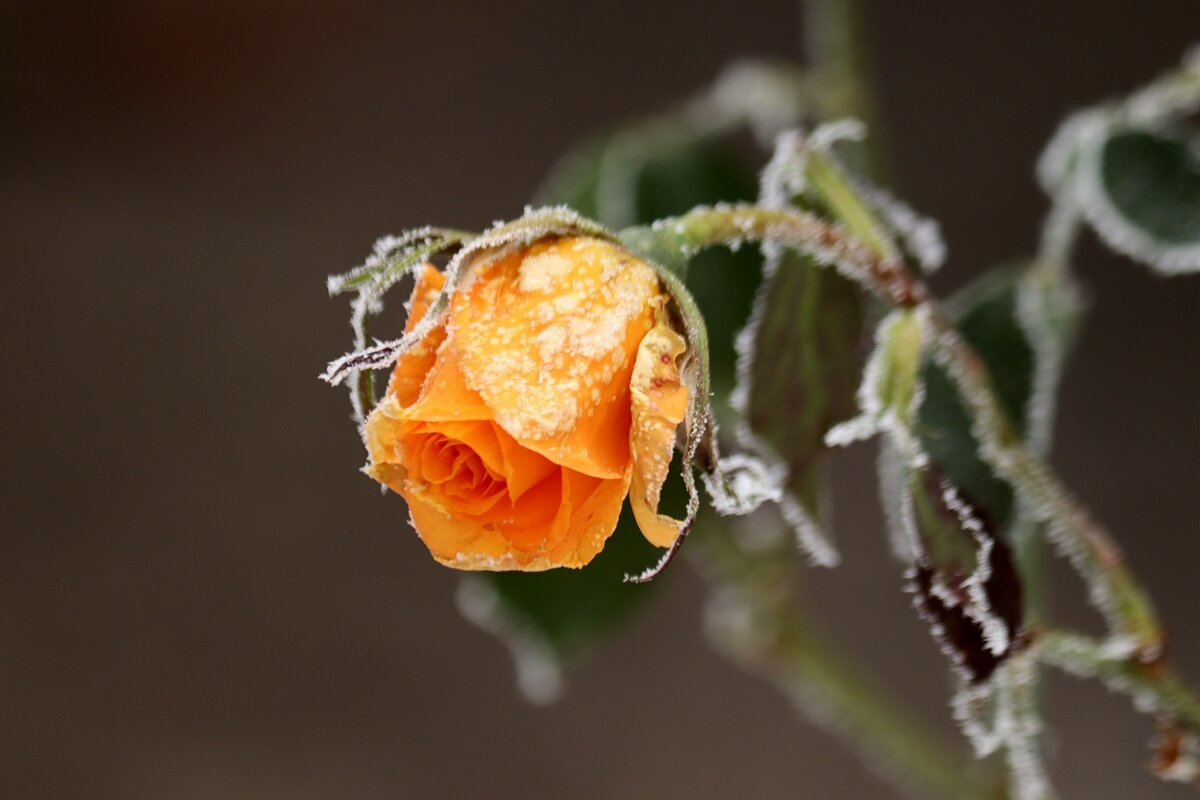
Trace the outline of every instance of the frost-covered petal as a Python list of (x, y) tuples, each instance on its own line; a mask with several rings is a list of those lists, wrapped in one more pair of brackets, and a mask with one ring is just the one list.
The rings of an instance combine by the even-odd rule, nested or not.
[(643, 338), (637, 354), (631, 382), (632, 420), (630, 431), (630, 447), (632, 458), (632, 474), (630, 500), (637, 524), (648, 541), (660, 547), (669, 547), (678, 536), (682, 523), (658, 512), (661, 489), (670, 467), (678, 426), (685, 418), (688, 401), (688, 391), (681, 381), (678, 360), (686, 350), (686, 343), (665, 321), (661, 321)]
[[(445, 338), (445, 326), (438, 326), (416, 344), (398, 357), (388, 385), (388, 395), (394, 395), (402, 406), (409, 406), (417, 400), (426, 376), (434, 365), (437, 351)], [(409, 303), (409, 310), (404, 332), (410, 332), (434, 303), (445, 282), (444, 276), (433, 264), (426, 264), (416, 272), (416, 280)]]
[(653, 323), (653, 312), (661, 290), (653, 270), (618, 246), (596, 238), (566, 237), (550, 240), (476, 264), (450, 306), (448, 345), (454, 350), (466, 384), (479, 394), (499, 425), (521, 445), (579, 472), (608, 480), (624, 477), (628, 466), (629, 382), (638, 345)]

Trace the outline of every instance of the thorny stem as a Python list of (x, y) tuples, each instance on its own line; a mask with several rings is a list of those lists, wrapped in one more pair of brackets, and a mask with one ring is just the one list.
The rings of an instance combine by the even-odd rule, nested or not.
[[(1134, 646), (1130, 662), (1150, 666), (1162, 664), (1164, 635), (1148, 596), (1125, 565), (1121, 551), (1107, 531), (1086, 512), (1053, 471), (1025, 445), (994, 394), (989, 375), (980, 358), (958, 334), (922, 282), (897, 259), (872, 249), (841, 227), (801, 211), (764, 209), (750, 204), (698, 208), (684, 215), (656, 223), (656, 229), (689, 254), (716, 245), (749, 240), (774, 243), (808, 253), (837, 267), (896, 309), (928, 308), (935, 356), (948, 371), (966, 402), (985, 458), (1027, 500), (1037, 517), (1046, 523), (1050, 535), (1083, 575), (1114, 629)], [(1151, 695), (1195, 695), (1178, 684), (1147, 677), (1144, 690)], [(1151, 671), (1146, 675), (1164, 675), (1168, 673)], [(1180, 705), (1163, 701), (1166, 708)]]
[(1054, 665), (1067, 672), (1086, 677), (1095, 676), (1131, 695), (1136, 700), (1145, 697), (1156, 712), (1164, 714), (1195, 731), (1200, 731), (1200, 699), (1172, 672), (1159, 663), (1149, 664), (1127, 658), (1121, 652), (1114, 652), (1111, 646), (1082, 635), (1058, 631), (1047, 631), (1040, 634), (1037, 646), (1039, 657), (1046, 663)]

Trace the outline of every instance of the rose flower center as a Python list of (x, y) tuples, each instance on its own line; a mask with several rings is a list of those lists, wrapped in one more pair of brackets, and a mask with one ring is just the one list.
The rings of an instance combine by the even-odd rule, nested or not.
[(461, 513), (476, 515), (489, 511), (507, 491), (505, 478), (488, 467), (478, 453), (468, 445), (439, 432), (428, 432), (417, 436), (411, 445), (414, 477), (439, 488), (442, 496), (451, 501)]

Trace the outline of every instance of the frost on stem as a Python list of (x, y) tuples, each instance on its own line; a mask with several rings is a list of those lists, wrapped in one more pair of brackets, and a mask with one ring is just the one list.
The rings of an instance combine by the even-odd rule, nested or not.
[(918, 377), (928, 321), (928, 308), (920, 307), (912, 311), (891, 312), (877, 327), (875, 346), (865, 368), (857, 396), (860, 414), (852, 419), (834, 426), (825, 435), (825, 442), (830, 446), (844, 446), (856, 441), (868, 439), (885, 432), (906, 461), (914, 467), (923, 466), (927, 460), (912, 429), (916, 411), (920, 404), (924, 389)]
[(952, 702), (956, 717), (980, 758), (1003, 749), (1011, 780), (1010, 789), (1013, 800), (1052, 800), (1055, 796), (1042, 755), (1040, 741), (1042, 726), (1037, 705), (1037, 662), (1029, 650), (1015, 655), (999, 668), (989, 681), (981, 684), (963, 683)]
[(859, 178), (853, 182), (859, 197), (868, 203), (924, 273), (933, 273), (944, 264), (947, 256), (947, 248), (937, 221), (921, 214), (886, 190)]
[(1032, 384), (1023, 425), (1026, 443), (1031, 451), (1042, 457), (1049, 452), (1053, 433), (1053, 423), (1060, 379), (1084, 306), (1078, 287), (1068, 276), (1051, 283), (1043, 281), (1038, 274), (1030, 271), (1020, 279), (1016, 292), (1016, 319), (1034, 355)]

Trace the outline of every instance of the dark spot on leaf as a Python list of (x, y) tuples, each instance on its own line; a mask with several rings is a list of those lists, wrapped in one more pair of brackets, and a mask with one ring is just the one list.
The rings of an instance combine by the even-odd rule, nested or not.
[[(971, 683), (986, 681), (1019, 644), (1023, 621), (1022, 587), (1008, 544), (998, 536), (992, 523), (979, 508), (942, 478), (936, 466), (923, 470), (913, 486), (914, 517), (924, 550), (909, 575), (919, 613), (930, 623), (933, 635)], [(990, 649), (981, 618), (990, 618), (1002, 624), (1008, 636), (1007, 646), (997, 653)], [(968, 581), (978, 568), (978, 557), (987, 551), (987, 575), (982, 584), (982, 597), (970, 591)]]

